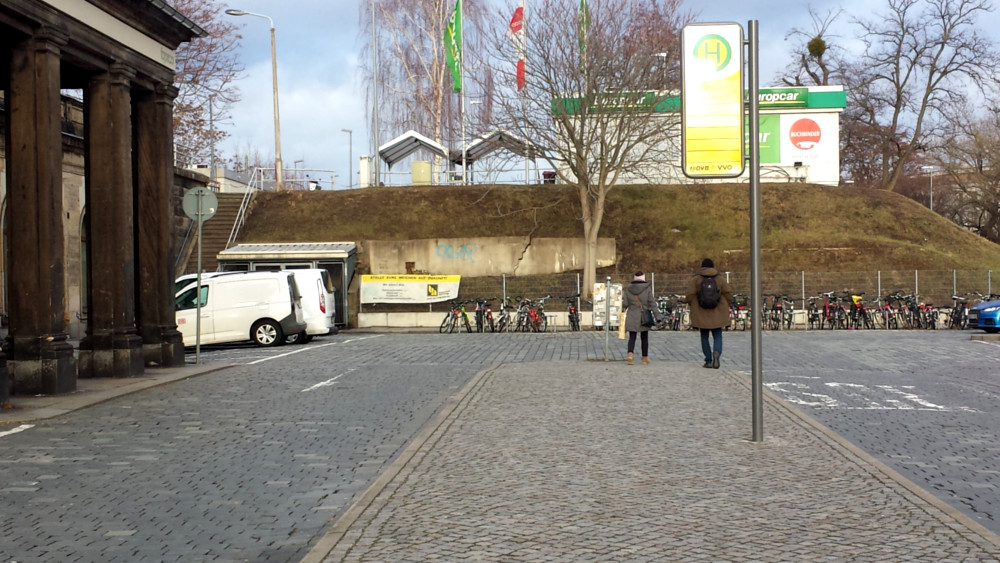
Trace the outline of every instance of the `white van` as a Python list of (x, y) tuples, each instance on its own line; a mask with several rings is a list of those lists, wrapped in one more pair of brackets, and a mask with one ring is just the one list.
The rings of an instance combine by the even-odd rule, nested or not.
[(292, 272), (232, 272), (203, 278), (199, 293), (194, 280), (175, 294), (176, 311), (175, 316), (178, 330), (182, 333), (185, 347), (196, 345), (197, 307), (200, 293), (201, 306), (201, 344), (252, 341), (259, 346), (272, 346), (282, 344), (288, 336), (302, 333), (307, 329), (303, 318), (302, 299)]
[(333, 334), (338, 332), (335, 326), (335, 314), (336, 304), (335, 289), (332, 278), (328, 270), (324, 269), (289, 269), (284, 271), (294, 274), (302, 299), (303, 318), (307, 327), (304, 333), (290, 335), (287, 339), (289, 343), (307, 343), (315, 336)]

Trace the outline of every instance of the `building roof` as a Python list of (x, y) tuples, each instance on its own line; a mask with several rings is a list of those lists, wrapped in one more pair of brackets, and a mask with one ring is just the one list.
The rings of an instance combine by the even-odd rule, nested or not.
[(220, 261), (227, 260), (296, 259), (339, 258), (346, 258), (356, 253), (356, 244), (352, 242), (310, 242), (308, 243), (253, 243), (239, 244), (219, 252), (217, 256)]

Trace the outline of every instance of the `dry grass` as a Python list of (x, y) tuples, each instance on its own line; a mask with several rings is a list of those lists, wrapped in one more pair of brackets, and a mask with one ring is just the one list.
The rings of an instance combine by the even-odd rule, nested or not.
[[(574, 188), (564, 185), (529, 186), (442, 186), (358, 189), (347, 191), (264, 193), (257, 197), (240, 242), (278, 242), (393, 240), (487, 236), (581, 237), (580, 205)], [(960, 228), (909, 199), (886, 191), (794, 184), (769, 184), (762, 187), (761, 224), (762, 265), (765, 271), (828, 271), (1000, 269), (1000, 247)], [(630, 272), (639, 269), (666, 273), (691, 271), (706, 255), (714, 258), (719, 265), (731, 271), (749, 270), (749, 187), (745, 184), (670, 186), (650, 185), (617, 187), (610, 194), (600, 236), (615, 237), (620, 261), (611, 271)]]

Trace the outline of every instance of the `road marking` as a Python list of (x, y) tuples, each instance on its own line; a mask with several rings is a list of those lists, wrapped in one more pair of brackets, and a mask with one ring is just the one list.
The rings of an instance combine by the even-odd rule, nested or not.
[(24, 424), (17, 427), (7, 431), (0, 432), (0, 437), (2, 437), (24, 431), (33, 427), (35, 425)]
[(375, 335), (350, 339), (338, 342), (334, 342), (303, 348), (282, 354), (261, 359), (250, 362), (245, 365), (253, 365), (267, 361), (289, 356), (295, 354), (307, 351), (314, 350), (324, 347), (335, 345), (340, 345), (363, 340), (379, 337), (383, 335), (379, 334), (380, 335)]
[(357, 368), (353, 368), (345, 372), (325, 381), (316, 384), (310, 387), (301, 390), (301, 392), (305, 392), (310, 391), (327, 386), (331, 386), (341, 377), (355, 370)]
[(913, 410), (946, 412), (957, 411), (974, 413), (979, 411), (970, 407), (960, 406), (950, 407), (932, 403), (912, 392), (914, 386), (904, 386), (898, 387), (882, 385), (869, 386), (855, 383), (825, 382), (824, 385), (839, 392), (836, 396), (811, 392), (809, 385), (787, 381), (764, 384), (771, 390), (781, 395), (785, 401), (797, 405), (816, 408), (847, 410)]

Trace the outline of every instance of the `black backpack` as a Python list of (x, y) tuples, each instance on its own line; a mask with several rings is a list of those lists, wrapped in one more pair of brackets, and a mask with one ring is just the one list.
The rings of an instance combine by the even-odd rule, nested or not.
[(697, 295), (700, 307), (704, 309), (713, 309), (717, 307), (720, 301), (721, 297), (715, 276), (702, 276), (701, 284)]

